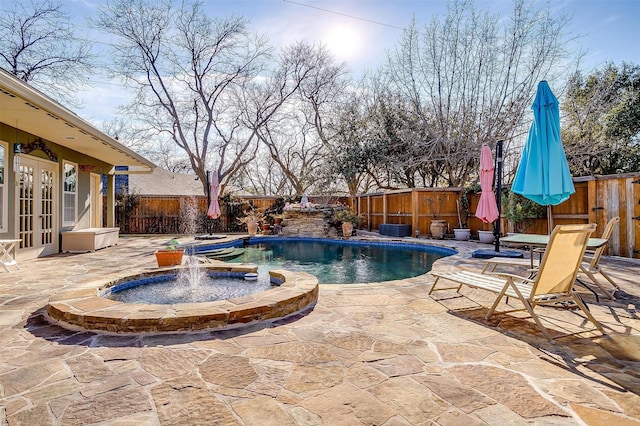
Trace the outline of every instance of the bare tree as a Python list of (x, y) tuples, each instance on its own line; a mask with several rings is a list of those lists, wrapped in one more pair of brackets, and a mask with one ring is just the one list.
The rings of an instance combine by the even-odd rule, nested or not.
[(20, 79), (42, 90), (59, 101), (75, 106), (80, 106), (73, 93), (78, 89), (87, 87), (87, 77), (92, 71), (94, 57), (91, 52), (92, 44), (76, 35), (72, 19), (59, 3), (48, 0), (31, 0), (27, 2), (17, 1), (8, 3), (0, 12), (0, 66)]
[(273, 57), (264, 38), (250, 34), (243, 19), (236, 17), (220, 19), (206, 17), (200, 1), (184, 1), (177, 10), (172, 1), (116, 0), (102, 9), (96, 25), (122, 38), (115, 52), (116, 73), (124, 77), (136, 90), (136, 97), (126, 110), (144, 125), (144, 130), (158, 138), (168, 138), (187, 154), (191, 167), (204, 184), (207, 168), (214, 166), (220, 177), (222, 192), (231, 180), (237, 183), (240, 176), (257, 157), (261, 141), (269, 141), (267, 125), (294, 94), (298, 92), (302, 83), (313, 78), (317, 74), (312, 47), (300, 42), (284, 49), (277, 58)]
[(145, 131), (170, 140), (186, 153), (190, 165), (203, 184), (203, 191), (206, 191), (206, 170), (216, 165), (223, 191), (229, 176), (239, 170), (256, 155), (257, 145), (256, 132), (242, 124), (245, 113), (242, 109), (243, 99), (248, 88), (263, 70), (270, 51), (264, 38), (252, 35), (247, 30), (245, 20), (239, 17), (211, 18), (204, 13), (201, 2), (183, 2), (177, 9), (172, 1), (116, 0), (101, 9), (95, 22), (98, 27), (118, 36), (120, 40), (115, 49), (113, 72), (125, 78), (128, 84), (135, 89), (135, 98), (126, 109)]
[(437, 183), (460, 187), (467, 183), (476, 171), (481, 144), (492, 144), (498, 139), (510, 139), (521, 127), (539, 79), (553, 79), (567, 66), (566, 37), (563, 30), (568, 21), (564, 16), (552, 17), (548, 8), (538, 8), (532, 3), (516, 0), (510, 20), (501, 20), (499, 16), (476, 10), (471, 0), (452, 0), (443, 21), (435, 19), (420, 29), (414, 20), (405, 31), (398, 47), (390, 54), (386, 71), (390, 84), (411, 102), (413, 113), (420, 117), (426, 135), (419, 158), (424, 163), (436, 163), (432, 170), (442, 170)]

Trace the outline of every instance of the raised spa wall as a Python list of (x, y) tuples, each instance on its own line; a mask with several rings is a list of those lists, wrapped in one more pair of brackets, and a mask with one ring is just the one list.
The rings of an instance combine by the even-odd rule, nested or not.
[(283, 226), (282, 231), (285, 236), (291, 236), (310, 237), (323, 238), (329, 235), (330, 226), (326, 218), (325, 212), (318, 210), (316, 211), (285, 211), (283, 214)]
[[(235, 327), (254, 322), (273, 320), (289, 316), (312, 307), (318, 300), (318, 280), (313, 276), (303, 272), (294, 272), (283, 270), (270, 271), (271, 280), (283, 283), (266, 291), (239, 298), (211, 302), (174, 304), (170, 305), (125, 303), (100, 297), (102, 291), (125, 280), (136, 279), (155, 274), (169, 273), (181, 267), (159, 270), (95, 283), (87, 288), (60, 292), (51, 297), (47, 310), (47, 316), (52, 321), (68, 329), (112, 333), (145, 333), (194, 332)], [(206, 268), (215, 271), (228, 271), (255, 272), (255, 268), (244, 270), (239, 266), (230, 267), (216, 266)]]

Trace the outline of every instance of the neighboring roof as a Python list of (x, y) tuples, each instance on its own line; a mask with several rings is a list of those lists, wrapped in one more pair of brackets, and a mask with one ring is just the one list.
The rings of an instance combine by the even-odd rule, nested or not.
[(152, 171), (156, 167), (153, 163), (104, 133), (97, 129), (74, 113), (4, 70), (0, 69), (0, 122), (7, 124), (34, 135), (116, 166), (130, 166), (129, 173)]
[(202, 182), (193, 175), (174, 173), (168, 171), (157, 167), (151, 174), (133, 174), (129, 175), (129, 184), (128, 182), (129, 191), (138, 193), (142, 195), (166, 195), (200, 196), (204, 195)]

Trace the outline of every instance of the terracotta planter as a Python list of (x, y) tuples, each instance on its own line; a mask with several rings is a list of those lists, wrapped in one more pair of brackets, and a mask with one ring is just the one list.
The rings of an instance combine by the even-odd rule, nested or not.
[(430, 231), (433, 238), (438, 239), (443, 239), (448, 227), (447, 224), (446, 220), (432, 220), (430, 226)]
[(170, 266), (174, 266), (181, 265), (184, 253), (184, 249), (180, 249), (170, 250), (162, 249), (155, 252), (158, 267)]
[(343, 222), (342, 225), (343, 235), (345, 238), (349, 238), (352, 235), (353, 231), (353, 224), (350, 222)]
[(257, 232), (258, 228), (258, 223), (247, 223), (247, 229), (250, 236), (255, 236)]

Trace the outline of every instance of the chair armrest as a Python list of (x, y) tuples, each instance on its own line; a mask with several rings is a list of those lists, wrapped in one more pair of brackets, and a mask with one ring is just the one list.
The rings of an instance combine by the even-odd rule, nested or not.
[[(521, 276), (519, 275), (500, 272), (485, 272), (486, 275), (493, 275), (497, 276), (501, 278), (509, 279), (509, 278), (517, 280), (521, 282), (532, 283), (536, 280)], [(534, 270), (531, 271), (535, 271), (535, 268)]]

